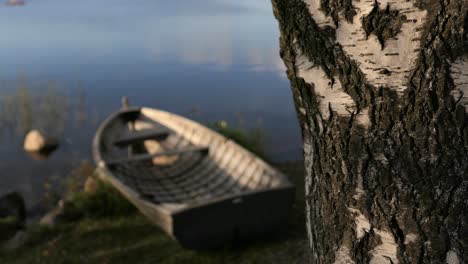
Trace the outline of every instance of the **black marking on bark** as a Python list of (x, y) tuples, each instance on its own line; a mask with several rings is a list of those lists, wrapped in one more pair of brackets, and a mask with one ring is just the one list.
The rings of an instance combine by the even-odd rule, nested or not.
[(392, 72), (389, 70), (385, 68), (383, 69), (382, 69), (378, 72), (381, 74), (387, 75), (390, 76)]
[(372, 34), (376, 35), (381, 45), (382, 51), (385, 46), (385, 41), (390, 38), (395, 38), (400, 31), (403, 23), (407, 21), (406, 16), (401, 14), (398, 10), (391, 10), (389, 3), (384, 10), (381, 10), (377, 1), (375, 1), (374, 7), (369, 15), (368, 15), (362, 19), (362, 26), (365, 32), (367, 38)]
[(352, 23), (354, 17), (357, 13), (354, 8), (352, 4), (352, 0), (321, 0), (321, 11), (327, 16), (331, 16), (337, 28), (339, 25), (339, 17), (340, 13), (342, 13), (348, 22)]
[(381, 241), (380, 237), (376, 235), (372, 227), (368, 232), (365, 232), (365, 233), (361, 239), (356, 243), (355, 244), (353, 248), (353, 260), (357, 263), (369, 263), (372, 256), (370, 254), (371, 250), (381, 243)]

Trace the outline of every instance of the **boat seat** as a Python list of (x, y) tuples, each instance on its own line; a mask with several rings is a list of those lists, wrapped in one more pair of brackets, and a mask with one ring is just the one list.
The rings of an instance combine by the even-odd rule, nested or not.
[(124, 133), (124, 135), (112, 143), (115, 145), (119, 147), (124, 147), (133, 144), (141, 142), (147, 140), (163, 140), (172, 132), (168, 129), (164, 128), (160, 129), (145, 129), (136, 131), (132, 131)]
[(156, 157), (166, 156), (177, 155), (189, 152), (199, 152), (206, 155), (208, 153), (209, 149), (208, 147), (188, 147), (186, 148), (176, 149), (167, 151), (150, 154), (146, 154), (136, 155), (126, 158), (123, 158), (112, 160), (107, 161), (106, 163), (111, 166), (123, 163), (131, 162), (140, 161), (150, 160)]

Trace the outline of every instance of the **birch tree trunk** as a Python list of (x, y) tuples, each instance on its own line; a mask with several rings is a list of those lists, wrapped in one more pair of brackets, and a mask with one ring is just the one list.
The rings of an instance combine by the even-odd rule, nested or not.
[(467, 124), (468, 90), (467, 4), (465, 0), (272, 0), (274, 12), (280, 26), (281, 55), (286, 65), (303, 134), (306, 172), (306, 216), (312, 263), (465, 263), (468, 259), (468, 172), (468, 128)]

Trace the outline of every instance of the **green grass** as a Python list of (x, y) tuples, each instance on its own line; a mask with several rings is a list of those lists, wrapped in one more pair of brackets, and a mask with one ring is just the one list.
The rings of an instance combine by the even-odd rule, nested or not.
[[(235, 246), (229, 245), (224, 248), (210, 251), (192, 251), (183, 248), (140, 214), (133, 211), (125, 211), (129, 204), (112, 189), (104, 189), (100, 191), (93, 197), (78, 196), (74, 198), (77, 206), (87, 213), (82, 213), (79, 218), (67, 221), (52, 228), (34, 227), (29, 230), (31, 238), (27, 245), (14, 251), (8, 252), (0, 252), (0, 263), (139, 263), (201, 263), (205, 264), (224, 263), (240, 264), (255, 263), (285, 263), (290, 264), (307, 262), (307, 247), (308, 243), (305, 238), (302, 188), (297, 190), (296, 201), (289, 226), (283, 231), (261, 239)], [(286, 172), (298, 187), (302, 184), (302, 172), (300, 163), (279, 164), (279, 168)], [(92, 214), (92, 210), (102, 211)], [(96, 202), (99, 206), (91, 203)]]
[[(81, 192), (83, 179), (92, 171), (87, 163), (71, 174), (67, 190), (68, 201), (61, 223), (52, 228), (34, 226), (28, 231), (31, 237), (27, 244), (14, 251), (0, 252), (0, 263), (29, 263), (156, 263), (171, 264), (186, 263), (215, 264), (220, 263), (245, 264), (304, 263), (308, 261), (307, 251), (308, 243), (305, 236), (304, 211), (303, 170), (301, 162), (277, 163), (277, 167), (289, 176), (296, 186), (296, 199), (289, 224), (285, 229), (263, 238), (238, 245), (227, 245), (223, 248), (209, 251), (194, 251), (185, 249), (150, 222), (114, 189), (106, 183), (98, 181), (98, 191), (93, 195), (88, 195)], [(241, 129), (233, 129), (221, 124), (215, 129), (257, 154), (266, 157), (263, 147), (264, 133), (253, 134)]]
[(205, 263), (302, 263), (305, 243), (301, 238), (290, 238), (286, 240), (280, 237), (245, 245), (241, 247), (228, 247), (214, 251), (199, 252), (184, 249), (141, 216), (136, 215), (131, 217), (112, 218), (97, 220), (86, 219), (76, 223), (65, 224), (53, 229), (43, 229), (34, 231), (33, 238), (26, 247), (0, 257), (0, 263)]
[(137, 211), (134, 206), (120, 195), (120, 193), (107, 183), (97, 179), (96, 180), (98, 186), (95, 194), (91, 195), (81, 192), (76, 193), (71, 196), (66, 203), (64, 214), (61, 219), (65, 221), (72, 221), (84, 218), (94, 219), (103, 218), (109, 218), (134, 215)]

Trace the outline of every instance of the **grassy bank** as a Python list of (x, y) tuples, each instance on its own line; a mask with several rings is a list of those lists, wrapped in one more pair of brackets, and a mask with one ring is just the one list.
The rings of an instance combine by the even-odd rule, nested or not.
[[(174, 241), (153, 225), (144, 217), (137, 212), (133, 212), (121, 204), (112, 194), (113, 198), (97, 197), (92, 198), (105, 207), (111, 207), (116, 204), (122, 211), (111, 210), (110, 216), (97, 212), (83, 215), (60, 224), (53, 228), (35, 227), (30, 230), (31, 240), (23, 247), (14, 251), (0, 253), (0, 263), (147, 263), (234, 263), (238, 264), (257, 263), (304, 263), (306, 258), (306, 249), (307, 243), (304, 236), (303, 209), (300, 189), (298, 189), (296, 203), (291, 217), (290, 226), (285, 230), (259, 240), (239, 245), (228, 245), (224, 248), (216, 250), (200, 252), (183, 249)], [(289, 163), (278, 166), (288, 174), (295, 183), (301, 185), (300, 163)], [(87, 211), (90, 205), (93, 210), (98, 210), (95, 204), (91, 204), (92, 200), (85, 201), (81, 197), (79, 211)]]
[[(143, 263), (201, 263), (205, 264), (224, 263), (240, 264), (255, 263), (284, 263), (291, 264), (307, 262), (307, 242), (305, 236), (304, 224), (303, 183), (303, 170), (301, 161), (276, 164), (277, 168), (281, 170), (299, 187), (296, 191), (296, 200), (289, 224), (285, 229), (258, 240), (243, 243), (239, 245), (227, 245), (223, 248), (209, 251), (193, 251), (185, 249), (152, 224), (143, 216), (116, 191), (106, 183), (98, 182), (97, 191), (91, 195), (75, 191), (77, 184), (70, 184), (71, 193), (61, 223), (51, 228), (35, 226), (28, 230), (30, 238), (26, 245), (16, 250), (7, 252), (0, 252), (0, 263)], [(228, 134), (240, 141), (247, 147), (254, 145), (253, 151), (261, 153), (259, 144), (260, 140), (254, 141), (243, 135), (241, 131), (237, 130), (232, 131), (223, 126), (222, 134)], [(87, 174), (88, 169), (76, 174), (75, 178), (81, 178), (80, 174)]]

